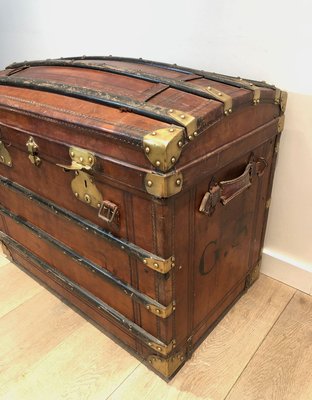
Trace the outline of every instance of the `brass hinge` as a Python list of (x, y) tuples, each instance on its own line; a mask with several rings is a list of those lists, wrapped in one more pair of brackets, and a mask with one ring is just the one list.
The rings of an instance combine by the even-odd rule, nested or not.
[(171, 257), (167, 259), (145, 258), (143, 259), (143, 263), (148, 267), (160, 273), (165, 274), (169, 272), (175, 265), (175, 257)]
[(147, 310), (156, 315), (159, 317), (164, 318), (164, 319), (170, 316), (175, 310), (175, 303), (174, 301), (167, 306), (156, 306), (152, 304), (148, 304), (145, 306)]
[(32, 136), (31, 135), (26, 143), (26, 146), (29, 154), (28, 157), (32, 164), (36, 166), (38, 166), (41, 164), (41, 160), (39, 156), (38, 155), (39, 151), (39, 147)]
[(176, 340), (174, 339), (167, 345), (166, 345), (159, 343), (152, 342), (148, 342), (149, 347), (150, 347), (159, 353), (163, 355), (167, 355), (172, 352), (176, 345)]
[(179, 110), (173, 109), (169, 109), (168, 112), (171, 118), (175, 120), (184, 127), (185, 127), (188, 137), (191, 141), (196, 135), (197, 137), (197, 119), (191, 115)]
[(0, 140), (0, 162), (5, 165), (9, 167), (12, 167), (12, 160), (10, 155), (3, 142), (3, 141)]
[(185, 129), (174, 126), (166, 128), (157, 130), (144, 136), (143, 143), (145, 154), (154, 167), (164, 172), (172, 168), (175, 164), (180, 156), (184, 142), (183, 134)]
[(278, 122), (277, 129), (278, 133), (281, 133), (283, 130), (284, 129), (285, 115), (280, 115), (282, 116), (278, 117)]
[(144, 180), (146, 191), (150, 194), (158, 198), (167, 198), (172, 196), (180, 192), (182, 188), (183, 182), (183, 178), (182, 173), (174, 172), (175, 173), (160, 175), (162, 174), (151, 173), (147, 173)]
[(214, 98), (217, 100), (222, 102), (224, 106), (224, 114), (227, 115), (231, 113), (232, 113), (232, 97), (221, 91), (210, 86), (209, 86), (205, 88), (208, 93)]
[(167, 378), (171, 377), (176, 370), (180, 367), (185, 360), (185, 358), (184, 353), (180, 352), (179, 352), (167, 358), (163, 358), (155, 356), (149, 356), (147, 360), (151, 366), (153, 368), (157, 371), (162, 375)]
[(70, 147), (69, 150), (69, 154), (72, 161), (71, 165), (56, 164), (58, 166), (65, 169), (66, 170), (73, 170), (78, 171), (83, 169), (87, 170), (91, 170), (95, 163), (96, 159), (95, 154), (87, 150), (75, 147)]

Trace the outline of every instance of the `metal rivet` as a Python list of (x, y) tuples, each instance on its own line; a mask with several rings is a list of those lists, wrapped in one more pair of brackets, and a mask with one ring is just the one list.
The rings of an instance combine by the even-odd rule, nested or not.
[(211, 90), (211, 86), (208, 86), (207, 89), (210, 90)]
[(173, 111), (173, 109), (169, 109), (169, 113), (172, 113)]
[(160, 310), (158, 309), (156, 309), (156, 313), (159, 314), (160, 312)]
[(91, 201), (91, 199), (89, 195), (87, 194), (85, 194), (84, 198), (87, 203), (90, 203)]
[(174, 128), (170, 128), (169, 131), (172, 132), (174, 131)]
[(195, 137), (198, 136), (198, 132), (196, 130), (193, 134)]
[(155, 165), (159, 167), (160, 165), (161, 164), (159, 160), (158, 160), (154, 163), (157, 164)]
[(147, 345), (152, 346), (152, 343), (150, 342), (147, 343), (149, 344)]
[(181, 119), (185, 119), (185, 115), (183, 114), (179, 117), (181, 117)]
[(83, 157), (81, 157), (79, 158), (80, 162), (84, 162), (82, 161), (84, 160)]
[(172, 263), (171, 266), (174, 267), (175, 267), (175, 263)]
[(191, 135), (189, 135), (188, 138), (189, 140), (193, 140), (195, 138)]
[(150, 307), (148, 304), (146, 307), (149, 311)]
[(175, 260), (175, 257), (171, 257), (172, 262), (176, 261)]
[(228, 111), (226, 109), (224, 112), (225, 115), (228, 115)]
[(0, 141), (0, 145), (2, 145), (2, 143), (4, 142)]
[(97, 207), (100, 208), (101, 207), (101, 203), (97, 203)]
[(181, 270), (182, 268), (181, 264), (178, 269)]
[(145, 148), (145, 153), (148, 154), (150, 153), (150, 148), (148, 147)]
[(153, 265), (155, 268), (159, 268), (159, 264), (158, 263), (154, 263)]
[(70, 153), (71, 158), (72, 157), (76, 156), (75, 155), (75, 154), (72, 150)]
[(248, 85), (253, 86), (253, 84), (251, 83)]
[(152, 364), (152, 360), (149, 360), (149, 363)]
[(181, 355), (180, 360), (183, 361), (184, 359), (183, 355), (182, 357)]
[(179, 141), (178, 144), (179, 147), (182, 147), (183, 146), (183, 142), (181, 141)]
[(179, 186), (181, 185), (181, 180), (179, 179), (176, 180), (176, 185)]
[(145, 258), (143, 261), (144, 264), (147, 264), (147, 260)]
[(88, 157), (88, 160), (91, 164), (93, 160), (93, 158), (92, 157)]
[(158, 346), (157, 349), (159, 351), (161, 351), (161, 347)]
[(1, 158), (1, 162), (4, 162), (4, 156), (1, 155), (0, 160)]
[(231, 108), (227, 111), (230, 113), (232, 113), (232, 109)]
[(75, 198), (76, 196), (78, 199), (79, 195), (76, 191), (74, 194), (75, 194)]
[(177, 347), (176, 346), (175, 342), (174, 344), (173, 342), (173, 348)]
[(260, 100), (258, 98), (257, 103), (260, 103)]
[(156, 132), (152, 132), (152, 135), (155, 136), (158, 134)]
[(147, 181), (147, 186), (150, 187), (153, 185), (153, 182), (150, 180)]
[(217, 95), (222, 96), (222, 93), (220, 92), (217, 93), (219, 94)]
[(172, 310), (175, 311), (176, 309), (175, 305), (174, 307), (173, 305)]
[(176, 158), (174, 156), (173, 158), (172, 156), (171, 161), (172, 164), (176, 162)]

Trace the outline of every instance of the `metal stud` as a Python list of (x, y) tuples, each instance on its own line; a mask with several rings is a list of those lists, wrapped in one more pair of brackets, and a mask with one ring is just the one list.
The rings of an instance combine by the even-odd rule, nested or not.
[(147, 186), (150, 187), (153, 185), (153, 182), (150, 180), (147, 181)]
[(74, 194), (75, 194), (75, 198), (76, 196), (78, 199), (79, 195), (76, 191)]
[(176, 161), (176, 158), (174, 157), (171, 158), (171, 162), (173, 165)]
[(161, 164), (161, 163), (158, 159), (155, 163), (158, 168)]
[(181, 180), (179, 179), (176, 180), (176, 185), (179, 186), (181, 185)]
[(145, 148), (145, 153), (148, 154), (150, 153), (150, 148), (148, 147)]
[(97, 207), (100, 208), (101, 207), (101, 203), (97, 203)]
[(91, 164), (93, 160), (93, 158), (91, 157), (89, 157), (88, 160)]
[(182, 147), (183, 146), (183, 142), (181, 141), (179, 141), (178, 144), (179, 147)]
[(147, 260), (145, 258), (143, 261), (144, 264), (147, 264)]
[(146, 309), (149, 310), (150, 308), (149, 304), (148, 306), (147, 304)]
[(174, 131), (174, 128), (170, 128), (169, 131), (172, 132)]
[(83, 162), (84, 161), (83, 157), (81, 157), (79, 158), (80, 162)]
[(75, 154), (72, 150), (70, 153), (71, 158), (72, 157), (76, 156), (75, 155)]
[(198, 136), (198, 132), (196, 130), (193, 134), (195, 137)]
[(169, 109), (169, 113), (172, 113), (173, 111), (173, 109)]
[(158, 134), (156, 132), (152, 132), (152, 135), (155, 136)]
[(1, 158), (1, 162), (4, 162), (4, 156), (1, 155), (0, 160)]
[(208, 86), (207, 89), (210, 90), (211, 90), (211, 86)]
[(156, 313), (159, 314), (160, 314), (160, 310), (158, 309), (156, 309)]
[(193, 140), (195, 138), (191, 135), (189, 135), (188, 138), (189, 140)]
[(181, 119), (185, 119), (185, 115), (183, 114), (179, 117), (181, 117)]
[(222, 93), (220, 92), (217, 93), (219, 94), (217, 95), (222, 96)]
[(232, 113), (232, 109), (231, 108), (227, 111), (230, 113)]
[(153, 265), (155, 268), (159, 268), (159, 264), (158, 263), (154, 263)]

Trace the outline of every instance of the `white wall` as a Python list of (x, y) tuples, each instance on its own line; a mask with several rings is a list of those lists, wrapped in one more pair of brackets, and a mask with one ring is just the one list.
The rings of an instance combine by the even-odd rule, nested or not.
[(190, 66), (202, 69), (269, 81), (290, 92), (285, 129), (281, 145), (264, 252), (263, 271), (300, 288), (308, 292), (312, 290), (312, 251), (310, 243), (312, 236), (311, 186), (312, 166), (312, 60), (311, 49), (312, 37), (310, 1), (270, 0), (255, 1), (249, 0), (192, 0), (122, 1), (86, 0), (0, 0), (0, 68), (14, 61), (76, 55), (119, 55), (147, 58)]

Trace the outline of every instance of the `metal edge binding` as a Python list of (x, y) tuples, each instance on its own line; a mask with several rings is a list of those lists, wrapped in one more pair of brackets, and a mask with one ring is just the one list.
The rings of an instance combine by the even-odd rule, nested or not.
[[(75, 214), (60, 207), (54, 203), (46, 200), (40, 196), (18, 184), (0, 176), (0, 184), (18, 193), (28, 199), (35, 202), (40, 206), (74, 223), (83, 229), (101, 237), (109, 243), (117, 247), (131, 255), (134, 256), (147, 267), (162, 274), (168, 273), (174, 266), (174, 256), (165, 259), (157, 256), (144, 250), (132, 243), (128, 242), (116, 237), (109, 232), (101, 228), (89, 221), (79, 217)], [(155, 266), (156, 263), (159, 267)]]
[(280, 106), (282, 113), (284, 113), (286, 109), (287, 101), (288, 97), (288, 93), (285, 91), (281, 91), (280, 98)]
[(148, 193), (158, 198), (168, 198), (178, 193), (182, 190), (183, 181), (183, 177), (182, 173), (176, 171), (170, 174), (165, 174), (147, 173), (145, 176), (144, 182), (146, 190)]
[(23, 225), (28, 230), (40, 238), (56, 248), (64, 254), (92, 272), (98, 274), (103, 279), (107, 281), (133, 300), (142, 305), (153, 314), (161, 318), (168, 318), (175, 310), (175, 303), (173, 302), (167, 306), (162, 305), (159, 302), (144, 294), (117, 278), (106, 269), (79, 255), (67, 246), (60, 242), (44, 231), (22, 218), (12, 212), (1, 205), (0, 206), (0, 213), (14, 220), (18, 224)]
[[(13, 64), (21, 68), (16, 68), (16, 73), (25, 68), (40, 66), (55, 66), (77, 68), (82, 68), (113, 73), (137, 79), (145, 80), (149, 82), (165, 84), (172, 88), (202, 97), (222, 102), (224, 106), (224, 114), (227, 115), (232, 112), (232, 98), (227, 94), (217, 89), (211, 87), (203, 88), (197, 85), (187, 82), (172, 78), (164, 77), (141, 71), (130, 70), (106, 64), (102, 65), (96, 64), (89, 62), (79, 62), (79, 60), (54, 59), (50, 60), (39, 60)], [(15, 73), (14, 71), (9, 74)]]
[[(14, 239), (2, 232), (0, 232), (0, 240), (3, 246), (8, 250), (8, 245), (12, 247), (37, 266), (42, 269), (53, 278), (60, 282), (72, 291), (77, 293), (78, 295), (94, 305), (98, 310), (102, 311), (115, 320), (139, 339), (148, 347), (151, 348), (161, 354), (166, 356), (172, 352), (176, 345), (176, 341), (174, 338), (170, 343), (166, 344), (146, 331), (141, 327), (98, 298), (88, 291), (72, 281), (68, 278), (35, 255)], [(15, 259), (14, 263), (18, 263)], [(11, 254), (10, 250), (7, 251)]]
[(174, 373), (183, 363), (186, 359), (186, 358), (183, 352), (179, 352), (167, 358), (163, 358), (156, 356), (153, 355), (148, 357), (147, 360), (151, 367), (167, 378), (170, 378)]
[(152, 164), (156, 168), (163, 172), (165, 172), (173, 167), (179, 158), (181, 153), (184, 142), (184, 129), (174, 126), (168, 128), (158, 129), (144, 136), (143, 140), (143, 144), (144, 150), (146, 156)]
[(12, 159), (2, 140), (0, 140), (0, 163), (1, 163), (9, 167), (12, 167)]

